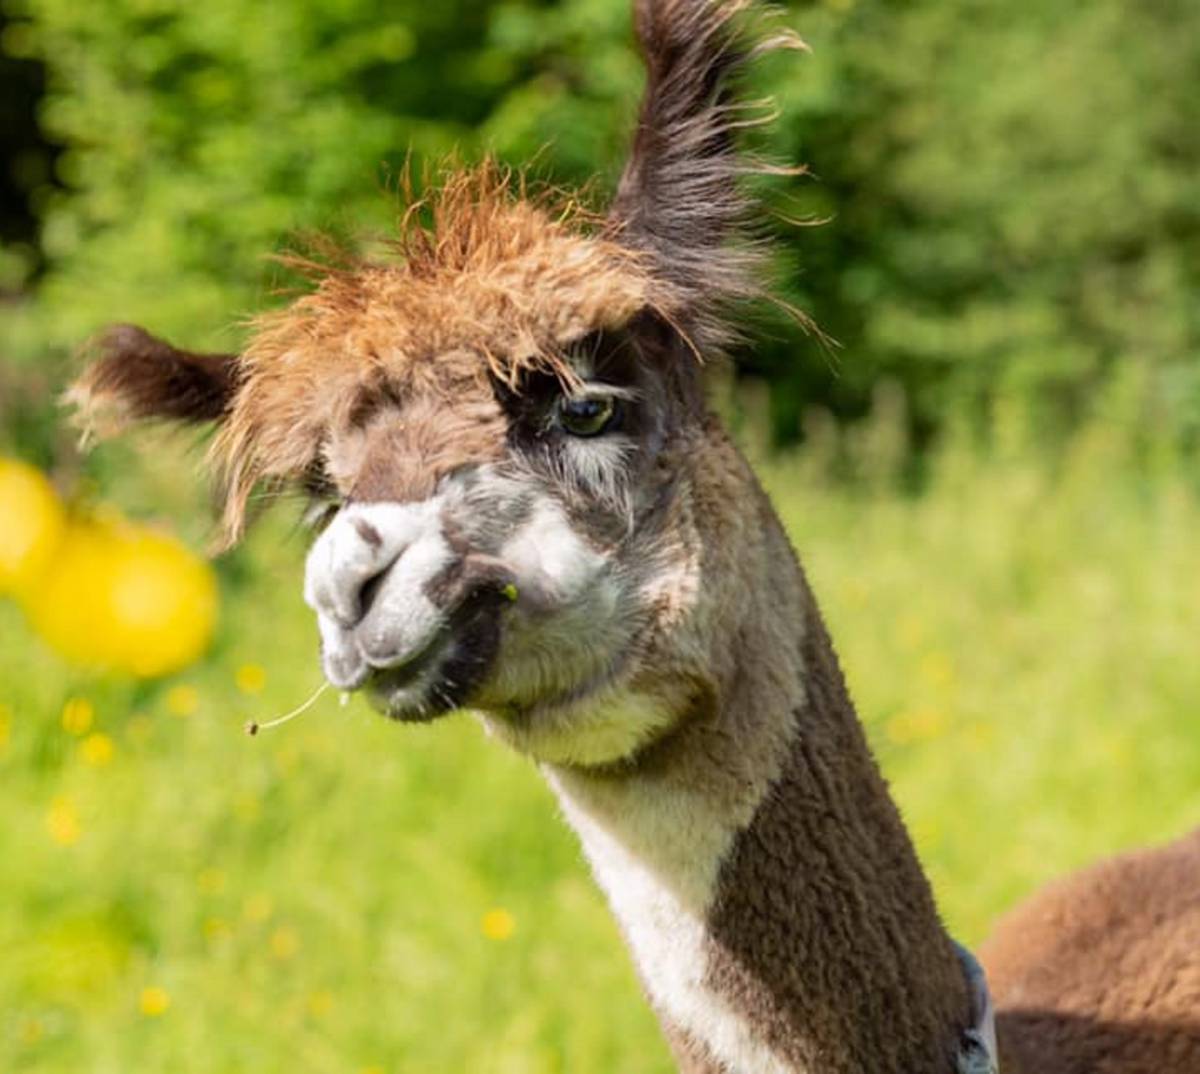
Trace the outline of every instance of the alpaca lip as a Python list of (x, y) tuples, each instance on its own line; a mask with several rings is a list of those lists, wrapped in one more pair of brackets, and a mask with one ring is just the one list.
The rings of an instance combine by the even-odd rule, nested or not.
[(428, 722), (462, 707), (493, 666), (499, 647), (502, 600), (491, 597), (462, 605), (428, 645), (412, 659), (394, 667), (376, 669), (365, 684), (369, 697), (385, 716), (401, 722)]
[(429, 691), (420, 687), (420, 680), (441, 661), (452, 643), (452, 637), (449, 630), (442, 630), (418, 655), (403, 663), (392, 667), (373, 669), (365, 685), (372, 702), (391, 718), (408, 721), (427, 719), (442, 713), (425, 714), (426, 707), (421, 696)]

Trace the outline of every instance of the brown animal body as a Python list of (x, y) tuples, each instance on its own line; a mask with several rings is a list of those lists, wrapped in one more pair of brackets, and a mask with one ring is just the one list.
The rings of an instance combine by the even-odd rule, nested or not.
[[(216, 456), (226, 477), (228, 533), (236, 539), (254, 486), (297, 482), (329, 501), (329, 520), (308, 554), (304, 592), (318, 619), (325, 676), (341, 689), (367, 689), (389, 717), (409, 722), (470, 708), (497, 738), (533, 757), (554, 788), (608, 898), (682, 1069), (705, 1074), (965, 1074), (992, 1069), (982, 997), (941, 921), (913, 848), (866, 743), (809, 587), (767, 498), (705, 404), (703, 374), (733, 333), (738, 302), (756, 294), (755, 259), (733, 134), (753, 119), (731, 92), (739, 68), (761, 49), (797, 43), (744, 24), (750, 0), (638, 0), (635, 11), (649, 77), (631, 158), (607, 217), (517, 196), (493, 167), (455, 176), (405, 223), (396, 259), (317, 269), (313, 291), (262, 320), (242, 355), (192, 356), (130, 327), (111, 332), (73, 394), (89, 422), (162, 416), (219, 422)], [(1196, 836), (1170, 849), (1122, 858), (1051, 888), (1006, 921), (987, 950), (1006, 1074), (1200, 1074), (1200, 845)]]

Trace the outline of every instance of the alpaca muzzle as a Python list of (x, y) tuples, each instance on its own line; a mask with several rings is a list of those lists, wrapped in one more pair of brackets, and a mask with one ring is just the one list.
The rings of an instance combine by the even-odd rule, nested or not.
[(441, 659), (484, 617), (500, 607), (515, 590), (512, 575), (498, 560), (452, 547), (445, 530), (441, 496), (414, 504), (381, 503), (349, 505), (342, 509), (310, 550), (306, 567), (305, 600), (316, 611), (322, 644), (323, 669), (327, 679), (339, 689), (354, 690), (377, 678), (391, 695), (406, 694), (415, 702), (434, 684)]

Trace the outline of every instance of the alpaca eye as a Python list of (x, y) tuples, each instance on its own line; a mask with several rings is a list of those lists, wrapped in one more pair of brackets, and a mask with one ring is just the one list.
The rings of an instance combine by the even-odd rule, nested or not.
[(582, 437), (591, 437), (599, 435), (612, 425), (618, 413), (616, 401), (611, 397), (582, 396), (565, 398), (559, 403), (559, 422), (566, 431), (572, 435)]

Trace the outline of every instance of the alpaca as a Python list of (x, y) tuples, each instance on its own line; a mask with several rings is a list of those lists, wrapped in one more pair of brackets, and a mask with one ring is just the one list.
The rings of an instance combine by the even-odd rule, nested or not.
[(739, 191), (735, 131), (754, 119), (733, 93), (739, 70), (760, 51), (798, 43), (751, 20), (751, 0), (636, 0), (634, 18), (649, 77), (630, 157), (608, 214), (593, 216), (571, 201), (517, 192), (494, 165), (453, 173), (404, 222), (396, 259), (317, 266), (311, 291), (259, 319), (241, 355), (191, 355), (128, 325), (108, 331), (72, 394), (88, 426), (111, 430), (147, 417), (214, 422), (229, 541), (241, 535), (252, 489), (299, 484), (328, 509), (305, 563), (305, 598), (317, 614), (324, 676), (342, 690), (365, 690), (391, 719), (420, 722), (468, 708), (501, 740), (534, 759), (553, 787), (611, 905), (680, 1069), (698, 1074), (900, 1074), (998, 1071), (998, 1049), (1006, 1074), (1182, 1074), (1200, 1070), (1200, 833), (1172, 847), (1119, 859), (1050, 888), (1003, 924), (983, 954), (994, 984), (995, 1020), (981, 969), (945, 932), (911, 843), (868, 748), (811, 591), (769, 500), (705, 402), (704, 373), (729, 343), (740, 303), (757, 294), (751, 205)]

